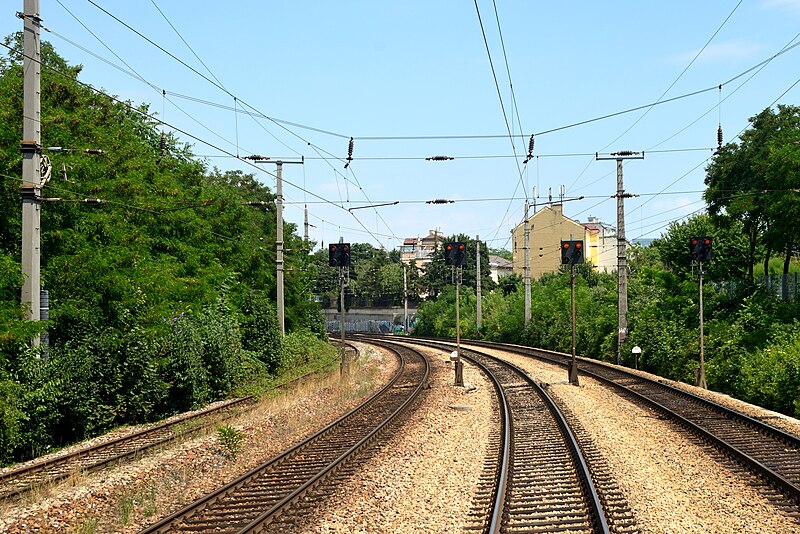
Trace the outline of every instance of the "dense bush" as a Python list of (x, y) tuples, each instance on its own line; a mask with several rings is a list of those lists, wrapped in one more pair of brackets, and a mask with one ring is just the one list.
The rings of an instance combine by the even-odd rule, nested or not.
[[(69, 66), (46, 41), (42, 43), (42, 146), (99, 147), (107, 152), (101, 158), (75, 151), (52, 154), (54, 166), (66, 168), (69, 182), (52, 179), (43, 190), (43, 197), (63, 197), (71, 202), (42, 203), (42, 286), (51, 292), (49, 322), (27, 321), (19, 302), (23, 277), (20, 269), (21, 207), (19, 195), (21, 160), (22, 67), (18, 51), (0, 58), (0, 376), (0, 463), (24, 459), (120, 425), (152, 421), (269, 382), (269, 376), (286, 367), (275, 310), (276, 282), (275, 248), (264, 246), (277, 240), (275, 212), (252, 207), (250, 201), (271, 202), (275, 196), (254, 175), (208, 168), (171, 134), (164, 135), (146, 106), (131, 107), (77, 82), (81, 68)], [(316, 339), (325, 338), (323, 318), (310, 293), (313, 273), (307, 247), (290, 223), (283, 227), (287, 253), (284, 285), (287, 330), (315, 331)], [(50, 333), (49, 357), (42, 357), (28, 346), (43, 327)], [(101, 205), (73, 202), (88, 197), (102, 198)], [(6, 40), (13, 49), (21, 44), (19, 34)]]
[[(800, 415), (800, 308), (797, 302), (783, 302), (752, 283), (723, 283), (714, 276), (726, 276), (736, 269), (709, 270), (704, 286), (705, 328), (704, 351), (709, 388), (791, 415)], [(689, 221), (690, 230), (677, 225), (662, 243), (648, 249), (634, 249), (628, 281), (629, 337), (619, 350), (623, 365), (634, 366), (631, 348), (637, 344), (641, 349), (640, 368), (671, 379), (692, 383), (699, 364), (699, 300), (697, 280), (688, 267), (666, 267), (660, 253), (666, 254), (676, 264), (685, 252), (685, 236), (701, 227), (705, 232), (714, 227), (706, 217), (701, 222)], [(505, 290), (501, 288), (483, 297), (483, 323), (480, 335), (486, 339), (530, 345), (569, 353), (571, 349), (570, 288), (568, 273), (564, 271), (543, 276), (531, 284), (531, 324), (524, 328), (524, 295), (518, 285)], [(617, 357), (617, 275), (593, 272), (587, 265), (577, 269), (576, 298), (577, 352), (582, 356), (615, 362)], [(420, 305), (415, 335), (455, 337), (455, 301), (453, 288), (449, 287), (435, 300)], [(475, 297), (472, 289), (461, 287), (462, 337), (475, 336)]]

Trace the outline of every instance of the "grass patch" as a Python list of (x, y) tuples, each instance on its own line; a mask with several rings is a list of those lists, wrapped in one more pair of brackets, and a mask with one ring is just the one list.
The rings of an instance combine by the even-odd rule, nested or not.
[(84, 522), (73, 531), (76, 534), (95, 534), (98, 530), (99, 522), (97, 518), (90, 518)]

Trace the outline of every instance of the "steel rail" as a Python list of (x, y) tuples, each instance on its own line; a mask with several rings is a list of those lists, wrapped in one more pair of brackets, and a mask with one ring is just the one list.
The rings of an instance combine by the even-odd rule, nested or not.
[[(252, 402), (253, 396), (249, 396), (230, 400), (211, 409), (184, 415), (174, 420), (148, 427), (118, 438), (47, 460), (37, 462), (18, 468), (13, 468), (0, 474), (0, 499), (9, 499), (41, 485), (65, 479), (74, 471), (74, 467), (66, 468), (69, 463), (76, 463), (79, 469), (85, 472), (96, 471), (114, 462), (131, 457), (189, 434), (197, 432), (220, 420), (216, 418), (207, 423), (203, 423), (202, 419), (210, 419), (224, 411)], [(191, 422), (199, 422), (198, 426), (182, 432), (175, 432), (174, 429)], [(118, 452), (111, 452), (109, 456), (104, 455), (116, 449), (123, 449)], [(137, 445), (137, 441), (145, 440), (145, 444)], [(152, 436), (152, 441), (148, 441), (148, 436)], [(40, 474), (37, 479), (29, 480)], [(86, 465), (79, 465), (82, 460)], [(92, 459), (93, 455), (99, 458)], [(16, 481), (20, 482), (14, 487)]]
[[(586, 494), (586, 500), (595, 523), (595, 531), (607, 534), (609, 529), (600, 498), (593, 481), (589, 467), (582, 453), (581, 448), (564, 415), (543, 387), (518, 366), (494, 356), (472, 349), (462, 349), (462, 357), (470, 361), (482, 369), (494, 384), (496, 389), (502, 387), (492, 371), (480, 358), (485, 358), (499, 365), (512, 369), (540, 397), (555, 421), (571, 454)], [(502, 524), (506, 496), (508, 473), (512, 455), (510, 450), (513, 445), (509, 436), (507, 445), (504, 449), (503, 467), (499, 479), (499, 486), (488, 532), (494, 533), (503, 531)], [(449, 351), (453, 346), (415, 338), (405, 338), (404, 341)], [(513, 423), (510, 419), (506, 429), (513, 429)], [(500, 396), (505, 401), (504, 391)]]
[[(683, 398), (704, 409), (709, 410), (763, 436), (780, 442), (800, 453), (800, 437), (794, 435), (747, 415), (692, 393), (657, 380), (651, 379), (605, 362), (580, 357), (579, 372), (616, 388), (667, 415), (712, 445), (736, 458), (753, 472), (761, 476), (792, 499), (800, 503), (800, 483), (794, 482), (768, 465), (764, 461), (741, 449), (720, 436), (645, 393), (633, 389), (632, 384), (658, 389), (675, 398)], [(569, 356), (558, 352), (515, 345), (470, 340), (465, 342), (472, 345), (496, 348), (544, 360), (566, 366)], [(621, 382), (630, 380), (631, 384)]]
[[(382, 387), (361, 404), (315, 433), (275, 457), (256, 467), (229, 483), (142, 530), (142, 534), (169, 532), (187, 519), (206, 510), (215, 503), (243, 488), (252, 480), (301, 451), (311, 450), (315, 444), (324, 444), (324, 439), (345, 423), (364, 413), (380, 399), (391, 393), (396, 383), (404, 376), (405, 360), (400, 354), (394, 351), (401, 363), (397, 373)], [(257, 518), (237, 527), (235, 532), (256, 532), (265, 529), (273, 517), (283, 511), (307, 491), (311, 489), (345, 461), (366, 446), (368, 442), (374, 440), (403, 409), (395, 409), (390, 415), (374, 425), (369, 440), (363, 437), (354, 445), (348, 447), (345, 454), (340, 454), (311, 477), (301, 484), (302, 490), (296, 488), (283, 498), (266, 513), (260, 513)], [(420, 355), (424, 367), (421, 380), (407, 396), (401, 407), (405, 409), (418, 395), (428, 378), (430, 369), (428, 360)]]

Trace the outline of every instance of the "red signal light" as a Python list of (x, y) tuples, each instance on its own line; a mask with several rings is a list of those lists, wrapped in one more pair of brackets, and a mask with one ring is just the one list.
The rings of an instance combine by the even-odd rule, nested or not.
[(582, 242), (579, 241), (575, 243), (575, 247), (578, 249), (582, 248)]
[(564, 242), (562, 245), (562, 246), (564, 249), (568, 249), (570, 247), (570, 243), (568, 242)]
[(461, 251), (465, 250), (465, 245), (463, 244), (459, 244), (458, 249)]

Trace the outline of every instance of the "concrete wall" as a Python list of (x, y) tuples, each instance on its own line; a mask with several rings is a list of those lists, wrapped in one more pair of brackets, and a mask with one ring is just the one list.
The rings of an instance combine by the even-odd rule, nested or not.
[[(384, 308), (352, 308), (345, 313), (345, 332), (380, 332), (387, 328), (391, 329), (396, 321), (402, 324), (405, 309), (401, 306)], [(330, 309), (323, 309), (326, 319), (327, 331), (335, 334), (341, 332), (340, 314), (335, 308)], [(416, 316), (417, 309), (409, 307), (408, 313), (410, 324)]]

